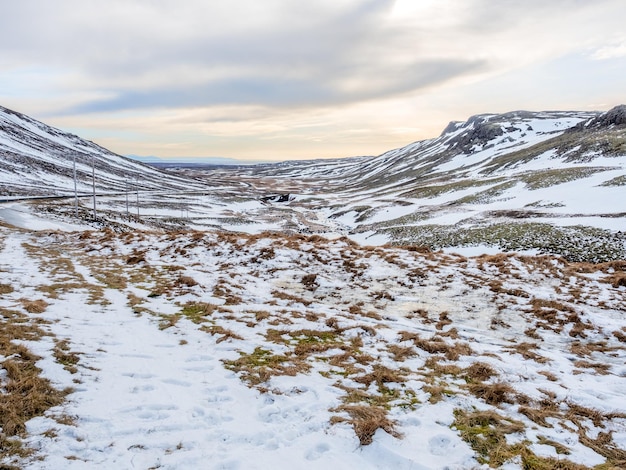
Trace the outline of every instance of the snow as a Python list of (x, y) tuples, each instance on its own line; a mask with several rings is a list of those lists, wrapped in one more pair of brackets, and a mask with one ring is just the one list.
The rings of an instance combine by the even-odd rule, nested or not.
[[(454, 409), (490, 408), (463, 389), (463, 380), (445, 378), (455, 393), (431, 405), (422, 373), (430, 354), (419, 354), (401, 363), (393, 361), (386, 344), (399, 345), (398, 333), (405, 330), (427, 336), (445, 333), (433, 323), (446, 313), (462, 341), (472, 345), (472, 355), (462, 355), (456, 363), (465, 368), (477, 360), (490, 363), (501, 379), (529, 397), (539, 401), (545, 390), (553, 390), (564, 404), (567, 400), (608, 413), (624, 411), (624, 349), (610, 332), (626, 327), (622, 311), (626, 290), (598, 282), (604, 274), (577, 276), (570, 287), (569, 275), (544, 274), (517, 258), (509, 258), (507, 270), (480, 258), (458, 261), (457, 255), (421, 255), (411, 251), (350, 246), (346, 241), (234, 235), (180, 233), (174, 236), (139, 232), (124, 235), (65, 233), (40, 234), (0, 227), (0, 284), (14, 286), (16, 291), (0, 297), (0, 308), (19, 308), (19, 299), (41, 297), (38, 286), (80, 282), (86, 286), (60, 290), (44, 312), (31, 316), (48, 321), (45, 328), (59, 340), (66, 339), (80, 358), (76, 375), (66, 370), (50, 355), (51, 338), (23, 342), (42, 359), (38, 364), (57, 387), (74, 387), (65, 403), (28, 422), (29, 442), (43, 460), (31, 459), (22, 468), (251, 468), (339, 468), (460, 469), (477, 467), (475, 455), (453, 427)], [(337, 347), (310, 357), (310, 372), (271, 376), (262, 387), (250, 386), (224, 364), (262, 347), (286, 355), (294, 345), (264, 339), (269, 330), (285, 328), (284, 338), (289, 331), (328, 329), (332, 319), (339, 322), (346, 337), (362, 341), (361, 350), (386, 367), (410, 371), (406, 383), (388, 383), (387, 387), (413, 391), (419, 404), (413, 408), (394, 406), (389, 411), (403, 437), (394, 437), (379, 428), (370, 445), (361, 445), (349, 423), (330, 424), (346, 393), (337, 383), (354, 387), (358, 376), (324, 375), (337, 368), (316, 356), (334, 357), (344, 352)], [(562, 334), (545, 328), (536, 350), (551, 363), (529, 361), (507, 349), (530, 339), (524, 333), (532, 323), (527, 298), (490, 292), (488, 284), (496, 278), (509, 290), (524, 289), (534, 298), (564, 302), (594, 328), (586, 332), (589, 344), (605, 341), (611, 348), (587, 359), (608, 365), (608, 375), (576, 370), (569, 348), (576, 340), (568, 335), (568, 324)], [(539, 455), (552, 455), (552, 447), (537, 443), (539, 433), (564, 444), (572, 451), (566, 458), (588, 466), (604, 463), (604, 458), (578, 442), (577, 435), (557, 421), (539, 430), (512, 406), (495, 408), (526, 423), (533, 450)], [(189, 301), (213, 303), (218, 309), (198, 325), (183, 315), (170, 325), (162, 326)], [(196, 280), (198, 285), (153, 296), (154, 284), (179, 272)], [(622, 419), (606, 423), (618, 446), (626, 443), (626, 429)], [(101, 281), (104, 272), (121, 273), (128, 281), (127, 287), (111, 288)], [(202, 330), (208, 326), (222, 326), (242, 338), (228, 339)], [(378, 318), (347, 314), (348, 304), (377, 312)], [(307, 273), (317, 274), (316, 288), (308, 291), (299, 280)], [(144, 253), (144, 264), (131, 265), (126, 260), (132, 253)], [(579, 290), (579, 300), (568, 304), (568, 288)], [(538, 373), (547, 369), (558, 378), (555, 383)], [(415, 312), (425, 312), (433, 321), (421, 321)], [(74, 417), (72, 424), (59, 421), (59, 415)], [(265, 312), (268, 318), (255, 321), (254, 312)], [(101, 289), (102, 299), (93, 301), (94, 288)], [(352, 260), (359, 267), (356, 275), (346, 263)], [(499, 318), (506, 327), (494, 327), (493, 318)], [(54, 263), (67, 260), (61, 264), (66, 271), (57, 271)], [(600, 430), (590, 425), (591, 438)], [(229, 304), (227, 294), (239, 299)], [(510, 461), (506, 468), (521, 468)]]
[(30, 209), (29, 205), (21, 203), (14, 203), (6, 204), (0, 204), (0, 220), (6, 223), (20, 228), (32, 230), (50, 230), (73, 231), (84, 229), (87, 227), (83, 224), (72, 224), (62, 221), (58, 221), (36, 215)]
[[(67, 312), (50, 312), (50, 317), (62, 320), (55, 328), (58, 334), (71, 332), (71, 340), (77, 350), (96, 352), (89, 354), (89, 365), (97, 369), (78, 388), (65, 412), (80, 417), (81, 424), (77, 430), (68, 431), (67, 442), (49, 442), (39, 450), (50, 457), (39, 465), (35, 464), (29, 468), (84, 468), (85, 462), (106, 468), (200, 468), (210, 462), (210, 468), (235, 468), (245, 462), (247, 468), (266, 468), (278, 466), (285, 461), (299, 461), (311, 468), (321, 468), (352, 449), (350, 440), (339, 440), (324, 431), (327, 412), (321, 408), (314, 390), (300, 392), (289, 397), (263, 397), (243, 385), (233, 373), (225, 370), (219, 360), (220, 348), (215, 351), (207, 350), (206, 335), (184, 325), (186, 345), (180, 346), (182, 336), (158, 330), (148, 318), (131, 316), (123, 307), (125, 300), (107, 292), (111, 307), (81, 310), (67, 319)], [(58, 425), (51, 418), (34, 419), (29, 428), (30, 433), (38, 434)], [(66, 302), (83, 305), (85, 300), (70, 295)], [(75, 454), (81, 459), (71, 463), (65, 458)], [(360, 460), (358, 453), (352, 460)]]

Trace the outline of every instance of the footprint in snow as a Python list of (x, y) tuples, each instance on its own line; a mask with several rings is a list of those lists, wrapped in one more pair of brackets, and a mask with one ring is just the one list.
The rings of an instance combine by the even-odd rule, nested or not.
[(146, 373), (127, 372), (121, 374), (122, 376), (131, 378), (140, 379), (150, 379), (156, 377), (152, 374)]
[(146, 385), (142, 386), (136, 386), (131, 389), (131, 393), (135, 394), (139, 393), (148, 392), (155, 390), (155, 387), (152, 385)]
[(322, 455), (330, 450), (330, 446), (329, 445), (324, 443), (320, 443), (312, 449), (311, 449), (305, 454), (305, 458), (308, 460), (315, 460), (319, 459)]
[(456, 445), (452, 442), (448, 436), (442, 435), (434, 435), (429, 441), (429, 448), (430, 452), (434, 455), (440, 456), (444, 456), (450, 453), (450, 452)]
[(206, 399), (207, 404), (208, 403), (224, 403), (233, 401), (233, 397), (226, 395), (209, 395)]
[(175, 379), (165, 379), (161, 380), (161, 382), (166, 384), (175, 385), (182, 387), (190, 387), (193, 385), (189, 382)]

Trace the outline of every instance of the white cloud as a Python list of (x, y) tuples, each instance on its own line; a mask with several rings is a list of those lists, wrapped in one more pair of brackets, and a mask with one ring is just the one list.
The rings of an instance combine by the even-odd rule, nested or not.
[(591, 57), (596, 60), (602, 60), (617, 59), (626, 57), (626, 39), (622, 39), (624, 40), (614, 42), (599, 48), (592, 53)]

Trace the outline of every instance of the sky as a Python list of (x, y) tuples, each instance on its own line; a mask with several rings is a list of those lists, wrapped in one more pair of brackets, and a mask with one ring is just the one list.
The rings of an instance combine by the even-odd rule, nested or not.
[(626, 102), (626, 0), (306, 0), (107, 0), (0, 0), (0, 104), (95, 142), (119, 154), (167, 157), (219, 156), (250, 160), (277, 160), (375, 155), (420, 140), (438, 136), (449, 121), (464, 121), (471, 115), (519, 110), (604, 110)]

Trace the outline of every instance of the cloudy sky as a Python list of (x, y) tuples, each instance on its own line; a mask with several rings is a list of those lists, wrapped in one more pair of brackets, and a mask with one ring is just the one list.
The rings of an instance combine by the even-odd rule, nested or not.
[(450, 120), (464, 120), (472, 114), (517, 110), (605, 110), (626, 100), (626, 0), (189, 0), (0, 0), (0, 104), (94, 141), (118, 153), (163, 156), (217, 156), (264, 160), (372, 155), (425, 138), (437, 136)]

